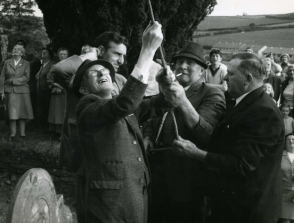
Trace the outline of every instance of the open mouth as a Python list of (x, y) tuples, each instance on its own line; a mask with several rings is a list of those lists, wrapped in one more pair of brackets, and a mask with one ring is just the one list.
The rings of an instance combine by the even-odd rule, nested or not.
[(108, 80), (104, 79), (103, 80), (99, 80), (98, 82), (99, 84), (108, 82)]

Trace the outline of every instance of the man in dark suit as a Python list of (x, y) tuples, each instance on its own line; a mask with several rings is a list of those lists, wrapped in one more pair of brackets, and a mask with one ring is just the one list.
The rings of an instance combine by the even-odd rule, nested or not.
[(282, 190), (281, 185), (282, 181), (281, 176), (281, 160), (284, 142), (284, 127), (282, 115), (273, 101), (263, 90), (263, 82), (266, 72), (266, 65), (262, 59), (253, 54), (241, 53), (233, 56), (228, 69), (228, 74), (226, 78), (228, 85), (228, 94), (231, 98), (235, 98), (236, 105), (227, 111), (224, 119), (220, 124), (211, 144), (208, 147), (207, 151), (202, 150), (196, 145), (188, 140), (180, 138), (173, 143), (174, 152), (179, 155), (186, 157), (205, 163), (210, 174), (208, 178), (210, 185), (212, 222), (239, 223), (273, 223), (277, 222), (280, 213)]
[[(202, 72), (207, 66), (203, 57), (203, 48), (198, 44), (190, 41), (178, 54), (173, 57), (173, 61), (175, 64), (175, 71), (177, 82), (173, 82), (170, 88), (162, 89), (164, 95), (172, 104), (181, 102), (181, 104), (175, 108), (174, 112), (178, 129), (179, 135), (191, 141), (202, 148), (209, 142), (216, 126), (223, 117), (225, 110), (225, 100), (223, 92), (218, 88), (210, 86), (203, 82)], [(149, 222), (162, 222), (162, 218), (166, 222), (177, 222), (181, 223), (198, 222), (202, 222), (202, 205), (204, 196), (203, 189), (203, 173), (201, 163), (195, 162), (189, 158), (176, 156), (170, 150), (154, 152), (150, 157), (150, 164), (153, 184), (151, 185), (152, 195), (150, 215)], [(145, 129), (144, 139), (146, 145), (152, 148), (151, 140), (152, 136), (158, 147), (168, 148), (172, 146), (172, 142), (176, 138), (174, 122), (170, 112), (160, 120), (156, 120), (153, 124), (153, 128), (151, 132), (148, 125)], [(160, 123), (165, 123), (161, 129)]]
[(78, 133), (82, 149), (82, 157), (84, 161), (86, 178), (86, 197), (85, 222), (89, 223), (106, 222), (127, 222), (142, 223), (147, 221), (147, 203), (148, 199), (147, 188), (149, 181), (149, 173), (142, 135), (136, 117), (147, 117), (151, 110), (151, 104), (157, 100), (148, 100), (141, 104), (147, 85), (150, 67), (153, 57), (163, 38), (161, 30), (161, 25), (156, 22), (148, 26), (143, 35), (141, 52), (137, 63), (125, 86), (117, 97), (112, 97), (113, 83), (116, 77), (113, 65), (106, 60), (86, 61), (79, 67), (73, 82), (73, 91), (77, 97), (83, 96), (78, 104), (76, 111), (77, 115), (77, 119)]

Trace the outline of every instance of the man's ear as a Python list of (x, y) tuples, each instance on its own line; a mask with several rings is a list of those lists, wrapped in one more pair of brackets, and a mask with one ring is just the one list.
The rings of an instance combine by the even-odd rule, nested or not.
[(245, 76), (246, 80), (245, 78), (245, 83), (243, 84), (248, 85), (252, 82), (253, 78), (252, 74), (251, 73), (247, 73)]
[(98, 56), (102, 56), (103, 55), (105, 50), (103, 46), (101, 45), (97, 48), (98, 50), (97, 54), (98, 52)]
[(84, 95), (85, 95), (89, 94), (88, 90), (86, 88), (82, 87), (80, 87), (79, 92)]

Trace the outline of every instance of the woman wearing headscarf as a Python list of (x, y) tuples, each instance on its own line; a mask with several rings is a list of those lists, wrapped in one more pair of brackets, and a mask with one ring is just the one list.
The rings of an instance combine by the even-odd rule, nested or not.
[(19, 125), (20, 135), (21, 141), (26, 137), (25, 128), (26, 120), (33, 119), (33, 114), (30, 97), (30, 92), (28, 83), (30, 76), (30, 65), (28, 61), (21, 58), (25, 53), (25, 49), (21, 45), (16, 45), (13, 49), (12, 56), (13, 54), (13, 58), (5, 61), (1, 74), (0, 79), (0, 89), (1, 99), (5, 98), (8, 112), (9, 125), (10, 129), (10, 134), (9, 141), (14, 141), (16, 133), (16, 122), (18, 121)]
[(285, 149), (283, 152), (282, 160), (281, 165), (283, 181), (283, 189), (282, 208), (279, 223), (294, 223), (294, 188), (293, 184), (294, 168), (294, 133), (291, 133), (285, 136)]

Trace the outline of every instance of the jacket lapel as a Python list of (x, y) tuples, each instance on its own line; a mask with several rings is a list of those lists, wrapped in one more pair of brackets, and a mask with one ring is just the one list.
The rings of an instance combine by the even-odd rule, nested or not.
[(231, 110), (230, 114), (226, 115), (225, 116), (224, 120), (220, 123), (226, 122), (237, 113), (247, 108), (248, 108), (249, 105), (257, 99), (261, 97), (263, 95), (264, 91), (262, 87), (259, 87), (251, 92), (247, 95)]
[(10, 59), (9, 62), (9, 66), (10, 64), (11, 68), (15, 69), (16, 68), (14, 64), (14, 59)]
[(290, 163), (291, 163), (291, 162), (288, 155), (287, 151), (284, 150), (283, 153), (284, 158)]
[(16, 69), (22, 66), (23, 64), (23, 60), (22, 57), (16, 66)]
[(192, 97), (195, 93), (196, 92), (200, 89), (203, 84), (203, 80), (201, 77), (200, 79), (191, 85), (186, 92), (186, 97), (188, 98)]

